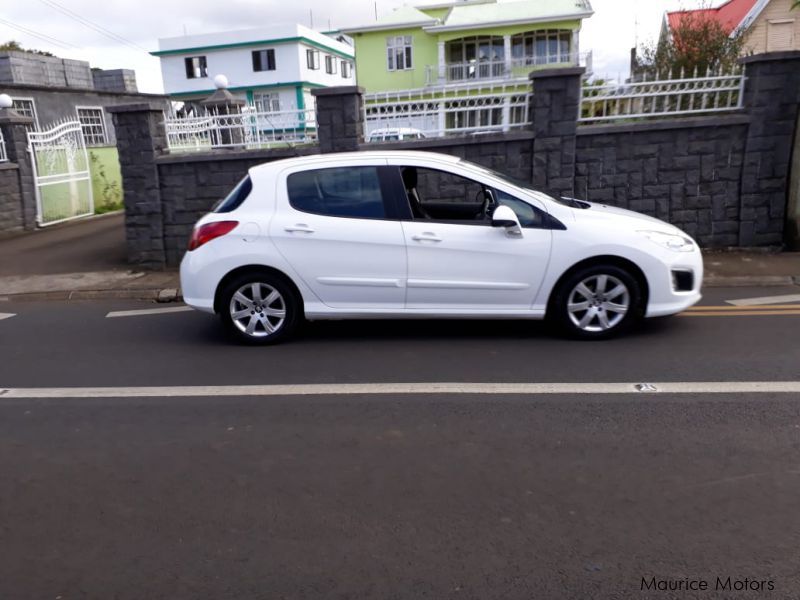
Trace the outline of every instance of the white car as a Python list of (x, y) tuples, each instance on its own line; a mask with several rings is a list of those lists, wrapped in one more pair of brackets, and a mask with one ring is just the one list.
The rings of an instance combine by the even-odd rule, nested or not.
[(418, 129), (405, 127), (407, 128), (383, 128), (374, 130), (367, 135), (366, 142), (397, 141), (426, 139), (426, 135)]
[(501, 174), (452, 156), (423, 152), (377, 151), (290, 158), (253, 167), (235, 189), (196, 224), (180, 269), (184, 302), (199, 310), (218, 314), (235, 335), (248, 342), (271, 343), (288, 337), (302, 319), (433, 318), (490, 318), (551, 319), (568, 333), (581, 338), (604, 338), (622, 332), (640, 318), (677, 314), (699, 301), (704, 266), (699, 248), (689, 236), (670, 224), (630, 211), (577, 200), (554, 198)]

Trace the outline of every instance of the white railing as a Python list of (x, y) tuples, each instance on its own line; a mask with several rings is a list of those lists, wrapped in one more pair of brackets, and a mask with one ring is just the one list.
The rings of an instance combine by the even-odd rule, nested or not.
[(452, 88), (371, 94), (365, 96), (365, 130), (368, 138), (377, 131), (393, 129), (403, 129), (421, 133), (428, 137), (491, 133), (523, 128), (528, 125), (528, 106), (529, 96), (527, 91), (516, 86), (499, 86), (496, 90), (489, 88), (468, 88), (457, 95), (452, 95)]
[(8, 160), (6, 150), (5, 142), (2, 131), (0, 129), (0, 162), (7, 162)]
[(592, 68), (592, 51), (583, 53), (565, 52), (549, 55), (536, 55), (497, 60), (476, 60), (460, 63), (449, 63), (442, 65), (426, 65), (426, 85), (440, 85), (455, 82), (466, 82), (480, 80), (525, 79), (530, 71), (561, 65), (577, 65), (584, 66), (589, 74)]
[(259, 112), (247, 106), (241, 113), (229, 114), (213, 114), (196, 117), (165, 117), (165, 125), (169, 150), (179, 152), (198, 150), (206, 150), (223, 147), (262, 148), (315, 142), (317, 138), (316, 115), (315, 109), (292, 110), (275, 112)]
[(584, 122), (600, 122), (707, 113), (737, 110), (742, 107), (745, 76), (744, 71), (725, 74), (708, 71), (705, 76), (682, 73), (675, 77), (671, 74), (663, 80), (657, 76), (651, 81), (645, 80), (621, 84), (596, 83), (583, 85), (579, 121)]

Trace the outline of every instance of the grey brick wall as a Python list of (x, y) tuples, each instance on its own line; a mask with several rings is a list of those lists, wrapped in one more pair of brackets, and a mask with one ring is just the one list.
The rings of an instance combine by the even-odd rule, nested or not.
[(745, 246), (778, 245), (784, 241), (792, 149), (800, 100), (800, 51), (758, 55), (743, 59), (747, 75), (744, 98), (744, 104), (751, 121), (746, 134), (746, 149), (743, 162), (739, 243)]
[(343, 87), (320, 88), (312, 90), (312, 94), (316, 99), (316, 113), (320, 151), (325, 152), (354, 151), (364, 139), (364, 127), (363, 116), (364, 112), (363, 97), (364, 89), (356, 86), (341, 86)]
[(668, 120), (630, 125), (600, 125), (579, 128), (577, 139), (575, 174), (575, 197), (645, 213), (674, 224), (696, 238), (701, 245), (712, 247), (734, 246), (738, 244), (740, 183), (748, 122), (747, 117), (733, 116)]
[(36, 193), (34, 184), (33, 169), (28, 147), (26, 127), (30, 126), (33, 122), (30, 118), (21, 116), (12, 110), (0, 109), (0, 125), (5, 143), (6, 155), (9, 162), (15, 164), (18, 178), (18, 190), (20, 206), (20, 221), (22, 229), (29, 230), (35, 229), (36, 224)]
[(20, 186), (18, 166), (14, 163), (5, 162), (0, 164), (0, 234), (16, 232), (23, 230), (23, 221), (22, 200)]

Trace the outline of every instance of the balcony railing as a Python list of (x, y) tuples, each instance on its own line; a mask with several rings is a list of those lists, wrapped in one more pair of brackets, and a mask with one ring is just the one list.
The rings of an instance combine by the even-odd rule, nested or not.
[(591, 73), (592, 65), (592, 52), (581, 53), (563, 52), (550, 55), (537, 55), (511, 58), (507, 60), (477, 60), (460, 63), (449, 63), (441, 65), (426, 65), (426, 85), (440, 85), (481, 80), (523, 79), (533, 70), (562, 65), (580, 65), (586, 68), (587, 73)]

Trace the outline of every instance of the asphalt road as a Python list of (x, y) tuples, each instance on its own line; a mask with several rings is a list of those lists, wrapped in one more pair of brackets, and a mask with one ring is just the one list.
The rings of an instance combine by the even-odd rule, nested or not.
[[(800, 395), (791, 393), (621, 394), (395, 394), (184, 397), (3, 398), (3, 389), (40, 387), (189, 385), (420, 382), (597, 382), (800, 381), (800, 315), (761, 307), (746, 316), (673, 318), (651, 322), (632, 336), (610, 342), (584, 343), (553, 338), (540, 324), (513, 322), (336, 322), (308, 324), (298, 340), (278, 347), (252, 348), (231, 343), (211, 316), (187, 312), (108, 319), (107, 312), (157, 307), (137, 302), (1, 303), (0, 313), (17, 315), (0, 321), (0, 598), (7, 599), (450, 598), (796, 598), (800, 593), (796, 551), (800, 544)], [(704, 304), (716, 306), (734, 298), (799, 293), (797, 288), (710, 290)], [(642, 591), (642, 580), (704, 580), (710, 589), (699, 593)], [(747, 579), (751, 591), (715, 590), (717, 577), (733, 586)]]

